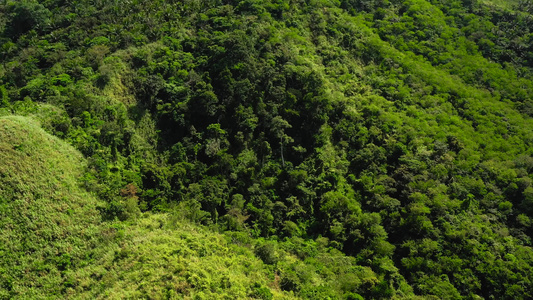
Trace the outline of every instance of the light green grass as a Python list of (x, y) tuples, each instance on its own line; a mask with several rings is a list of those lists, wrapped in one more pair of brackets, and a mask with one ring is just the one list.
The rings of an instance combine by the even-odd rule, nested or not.
[(0, 258), (0, 298), (20, 297), (27, 298), (41, 298), (44, 290), (48, 297), (61, 293), (65, 286), (64, 274), (68, 269), (76, 267), (91, 251), (98, 242), (100, 215), (97, 209), (98, 201), (79, 186), (78, 179), (82, 174), (85, 163), (81, 154), (62, 141), (48, 134), (32, 118), (16, 116), (0, 116)]
[(223, 235), (215, 233), (184, 221), (175, 222), (168, 214), (146, 214), (131, 225), (118, 226), (112, 233), (118, 242), (107, 249), (100, 260), (72, 274), (76, 286), (68, 291), (76, 298), (87, 299), (243, 299), (254, 299), (254, 286), (269, 288), (275, 299), (293, 299), (297, 297), (276, 288), (275, 277), (267, 275), (272, 271), (247, 248), (234, 244)]

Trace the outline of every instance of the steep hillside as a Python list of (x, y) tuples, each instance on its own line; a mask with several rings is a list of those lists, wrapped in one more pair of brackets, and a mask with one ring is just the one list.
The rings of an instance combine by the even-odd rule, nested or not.
[[(266, 263), (269, 279), (258, 280), (260, 287), (268, 286), (273, 294), (309, 298), (390, 298), (416, 295), (449, 298), (527, 299), (533, 297), (533, 31), (532, 1), (393, 0), (389, 1), (334, 0), (152, 1), (45, 1), (25, 0), (0, 3), (0, 114), (38, 114), (44, 129), (78, 149), (88, 161), (82, 186), (103, 202), (99, 210), (116, 246), (134, 253), (114, 262), (106, 247), (85, 270), (104, 280), (105, 289), (118, 298), (122, 288), (136, 286), (150, 295), (164, 292), (135, 284), (124, 269), (140, 275), (145, 246), (120, 240), (119, 227), (125, 225), (124, 234), (157, 245), (155, 232), (178, 244), (182, 241), (172, 224), (145, 230), (171, 214), (222, 235), (238, 234), (251, 240), (243, 246)], [(77, 283), (69, 292), (103, 295), (94, 289), (98, 279), (76, 277)], [(189, 282), (180, 296), (213, 295), (217, 289)], [(145, 271), (147, 282), (155, 283), (168, 273), (155, 265)], [(225, 288), (231, 297), (251, 297), (247, 288)], [(231, 267), (244, 258), (222, 249), (228, 245), (220, 242), (219, 253), (232, 258)], [(101, 265), (119, 274), (106, 277), (91, 269)], [(336, 274), (353, 274), (349, 282), (335, 285)], [(339, 271), (336, 256), (346, 260), (350, 270)], [(299, 258), (302, 264), (289, 264), (277, 256)], [(314, 249), (310, 257), (301, 254), (306, 245)], [(222, 270), (217, 261), (210, 261), (214, 270)], [(180, 293), (177, 282), (168, 293)], [(18, 179), (12, 186), (26, 186)], [(217, 274), (206, 276), (218, 282)], [(256, 283), (241, 281), (243, 286)]]
[[(378, 276), (369, 268), (356, 265), (355, 260), (330, 249), (320, 242), (297, 240), (286, 241), (278, 244), (262, 240), (251, 239), (247, 234), (235, 233), (219, 234), (187, 222), (176, 215), (158, 214), (146, 214), (131, 224), (118, 224), (110, 232), (116, 242), (102, 253), (101, 257), (93, 260), (86, 266), (71, 274), (71, 287), (66, 294), (75, 298), (96, 299), (122, 299), (126, 298), (171, 299), (296, 299), (304, 298), (323, 299), (329, 298), (336, 299), (344, 298), (361, 299), (360, 294), (370, 294), (379, 281)], [(405, 286), (405, 295), (412, 295), (411, 291)], [(288, 287), (298, 286), (298, 290), (288, 291)]]
[[(82, 186), (86, 162), (79, 152), (59, 139), (48, 134), (32, 118), (17, 116), (2, 116), (0, 123), (0, 299), (62, 299), (66, 297), (78, 299), (121, 299), (125, 298), (176, 299), (247, 299), (299, 299), (298, 293), (284, 291), (284, 286), (299, 284), (302, 295), (331, 296), (336, 298), (370, 291), (378, 280), (372, 269), (356, 265), (354, 260), (325, 247), (323, 242), (292, 240), (277, 245), (236, 232), (222, 235), (193, 224), (182, 217), (183, 213), (167, 214), (139, 214), (133, 211), (130, 222), (103, 222), (101, 216), (102, 204)], [(296, 274), (296, 269), (306, 272)], [(318, 273), (317, 266), (323, 271)]]
[(50, 297), (60, 295), (68, 285), (65, 276), (71, 268), (79, 267), (83, 260), (92, 255), (93, 248), (100, 243), (100, 214), (97, 208), (99, 202), (79, 185), (86, 163), (81, 154), (63, 141), (46, 133), (34, 120), (24, 117), (10, 116), (0, 118), (0, 257), (0, 298), (9, 298), (16, 295), (32, 298), (43, 296), (40, 292), (45, 289)]

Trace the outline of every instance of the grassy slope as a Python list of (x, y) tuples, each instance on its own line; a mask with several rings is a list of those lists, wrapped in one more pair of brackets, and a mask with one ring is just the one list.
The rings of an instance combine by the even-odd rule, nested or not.
[(272, 272), (270, 277), (268, 267), (252, 253), (250, 249), (233, 243), (226, 236), (214, 233), (183, 221), (178, 221), (171, 216), (163, 214), (146, 214), (131, 225), (119, 225), (113, 233), (118, 242), (107, 248), (100, 259), (92, 264), (74, 273), (76, 290), (69, 291), (77, 298), (98, 299), (148, 298), (153, 299), (169, 298), (174, 299), (232, 299), (261, 298), (261, 289), (271, 290), (268, 294), (272, 293), (276, 299), (297, 298), (293, 295), (282, 292), (276, 284), (276, 279)]
[[(99, 249), (100, 253), (90, 264), (69, 274), (72, 285), (66, 294), (75, 299), (274, 299), (340, 299), (359, 296), (356, 292), (361, 293), (373, 288), (380, 280), (370, 268), (356, 265), (354, 258), (344, 256), (339, 251), (322, 247), (320, 241), (312, 242), (295, 239), (281, 242), (274, 246), (268, 260), (276, 261), (265, 263), (258, 258), (257, 249), (266, 245), (274, 245), (268, 241), (252, 239), (246, 234), (238, 232), (219, 234), (183, 220), (180, 213), (168, 214), (157, 214), (145, 213), (135, 221), (116, 223), (104, 233), (116, 242)], [(407, 295), (412, 299), (419, 299), (404, 285), (405, 294), (398, 293), (396, 299)], [(287, 285), (301, 284), (302, 289), (298, 291), (286, 291)]]
[(98, 201), (79, 187), (78, 179), (83, 173), (84, 161), (80, 153), (60, 140), (48, 134), (35, 122), (30, 118), (10, 116), (0, 118), (0, 254), (0, 297), (10, 297), (18, 294), (31, 298), (37, 297), (41, 288), (51, 293), (60, 293), (65, 286), (64, 272), (79, 264), (95, 245), (98, 241), (100, 216), (97, 210)]

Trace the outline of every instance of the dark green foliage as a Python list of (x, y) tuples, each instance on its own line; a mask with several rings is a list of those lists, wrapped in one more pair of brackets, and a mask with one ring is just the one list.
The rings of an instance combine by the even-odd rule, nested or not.
[(260, 285), (261, 284), (256, 283), (253, 287), (250, 296), (254, 298), (255, 299), (259, 299), (268, 300), (273, 299), (273, 296), (269, 289)]
[[(114, 2), (81, 0), (77, 1), (7, 1), (0, 5), (0, 114), (27, 114), (39, 119), (45, 129), (70, 143), (84, 154), (89, 162), (81, 183), (106, 203), (98, 208), (105, 221), (134, 226), (142, 212), (173, 213), (226, 234), (265, 264), (271, 281), (251, 280), (245, 289), (232, 289), (232, 279), (225, 277), (213, 284), (208, 273), (187, 274), (184, 282), (171, 287), (208, 289), (212, 292), (185, 295), (200, 298), (215, 294), (218, 287), (231, 291), (232, 297), (270, 299), (282, 295), (314, 299), (344, 299), (407, 297), (526, 299), (532, 297), (533, 171), (533, 20), (530, 1), (357, 1), (138, 1)], [(76, 267), (77, 257), (60, 252), (49, 262), (64, 274)], [(79, 292), (73, 279), (65, 274), (62, 286)], [(1, 282), (7, 291), (17, 283), (7, 277)], [(25, 144), (12, 145), (13, 151), (25, 152)], [(124, 248), (117, 260), (132, 259)]]
[(50, 27), (50, 22), (51, 12), (41, 4), (36, 1), (25, 0), (23, 1), (9, 1), (5, 7), (6, 13), (9, 17), (4, 29), (6, 37), (16, 39), (31, 30), (42, 32)]
[(258, 256), (264, 263), (269, 264), (276, 264), (279, 259), (278, 259), (275, 247), (275, 244), (267, 242), (257, 247), (256, 246), (255, 252), (256, 256)]

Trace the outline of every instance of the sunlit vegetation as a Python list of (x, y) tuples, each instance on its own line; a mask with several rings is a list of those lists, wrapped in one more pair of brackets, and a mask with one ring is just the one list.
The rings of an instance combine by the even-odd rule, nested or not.
[(161, 298), (349, 299), (407, 297), (526, 299), (533, 297), (533, 183), (533, 3), (529, 1), (386, 0), (244, 1), (44, 1), (2, 1), (0, 13), (0, 297)]

